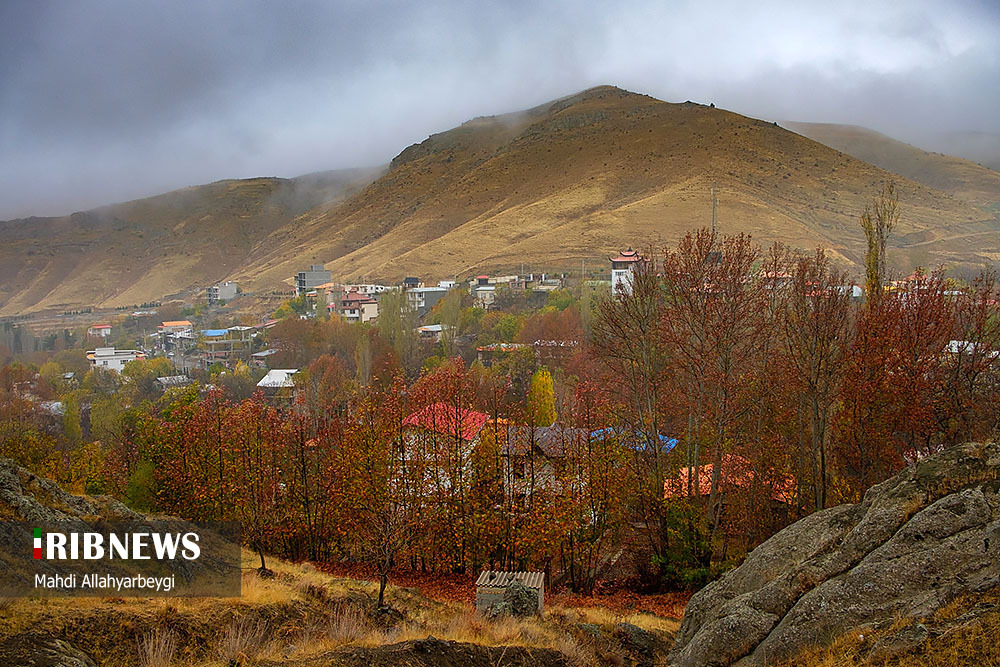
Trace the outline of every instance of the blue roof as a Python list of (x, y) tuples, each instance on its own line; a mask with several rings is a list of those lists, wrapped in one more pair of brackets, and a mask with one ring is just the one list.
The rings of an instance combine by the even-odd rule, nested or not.
[[(664, 452), (670, 452), (678, 443), (678, 439), (659, 434), (658, 436), (661, 447)], [(591, 433), (591, 437), (602, 438), (616, 435), (616, 430), (612, 427), (602, 428)], [(646, 434), (640, 434), (643, 435), (642, 441), (645, 443), (649, 436)]]
[(207, 337), (220, 337), (224, 336), (228, 333), (228, 329), (209, 329), (205, 330), (201, 330), (201, 334)]

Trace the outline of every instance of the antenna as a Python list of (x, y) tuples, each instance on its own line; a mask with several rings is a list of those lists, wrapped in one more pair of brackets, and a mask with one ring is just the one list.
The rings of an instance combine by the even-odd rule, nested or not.
[(717, 229), (717, 204), (716, 187), (713, 182), (712, 191), (712, 231), (714, 237)]

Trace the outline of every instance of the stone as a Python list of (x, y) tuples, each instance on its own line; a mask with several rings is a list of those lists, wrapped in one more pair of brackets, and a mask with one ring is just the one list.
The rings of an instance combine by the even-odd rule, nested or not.
[(959, 597), (993, 589), (1000, 581), (1000, 445), (968, 443), (950, 448), (907, 467), (892, 478), (869, 489), (860, 503), (827, 509), (796, 522), (757, 547), (741, 565), (693, 596), (687, 607), (670, 656), (670, 665), (764, 665), (786, 660), (806, 646), (829, 640), (855, 628), (889, 626), (899, 618), (922, 619)]

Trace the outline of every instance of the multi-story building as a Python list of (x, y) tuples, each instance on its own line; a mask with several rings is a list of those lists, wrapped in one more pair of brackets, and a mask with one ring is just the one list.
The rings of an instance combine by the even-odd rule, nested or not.
[(331, 281), (331, 272), (325, 269), (323, 265), (311, 265), (308, 270), (298, 272), (296, 279), (296, 288), (297, 296), (301, 296), (306, 293), (314, 289)]
[(126, 363), (139, 359), (145, 359), (144, 353), (136, 350), (117, 350), (113, 347), (105, 347), (92, 350), (87, 352), (87, 358), (93, 367), (120, 372)]
[(207, 303), (210, 305), (223, 301), (227, 302), (236, 297), (238, 287), (236, 283), (230, 281), (226, 281), (206, 288), (206, 295)]
[(365, 323), (378, 318), (378, 302), (372, 296), (355, 291), (348, 291), (336, 303), (328, 306), (331, 310), (335, 308), (346, 321), (356, 323)]
[(635, 267), (646, 260), (637, 252), (630, 247), (625, 251), (621, 251), (617, 257), (609, 258), (612, 266), (611, 277), (611, 289), (613, 295), (628, 295), (632, 294)]

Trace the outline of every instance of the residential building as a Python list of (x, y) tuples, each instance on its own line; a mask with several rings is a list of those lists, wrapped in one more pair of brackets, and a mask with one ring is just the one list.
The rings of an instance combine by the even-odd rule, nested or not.
[[(724, 454), (722, 460), (719, 491), (724, 494), (757, 486), (774, 502), (785, 504), (793, 503), (795, 499), (796, 485), (795, 479), (789, 475), (774, 473), (770, 474), (766, 470), (758, 472), (749, 460), (737, 454)], [(702, 463), (697, 474), (697, 488), (695, 488), (695, 476), (692, 467), (682, 468), (676, 477), (667, 480), (664, 484), (664, 497), (668, 499), (687, 497), (693, 495), (707, 496), (711, 490), (714, 467), (714, 463)]]
[(336, 303), (328, 305), (329, 310), (336, 310), (347, 322), (358, 323), (364, 323), (375, 320), (378, 316), (378, 302), (372, 296), (354, 291), (346, 292)]
[(185, 320), (180, 320), (178, 321), (163, 321), (158, 327), (158, 332), (161, 334), (170, 334), (192, 329), (192, 322)]
[(630, 247), (625, 251), (621, 251), (617, 257), (609, 258), (611, 265), (611, 282), (612, 294), (626, 296), (631, 295), (633, 286), (635, 267), (646, 260)]
[(417, 287), (411, 288), (406, 290), (409, 308), (417, 313), (418, 317), (422, 317), (428, 313), (444, 296), (448, 290), (447, 288), (438, 286), (432, 287)]
[(141, 352), (136, 350), (117, 350), (113, 347), (101, 347), (87, 352), (87, 358), (93, 367), (120, 372), (128, 362), (138, 359), (145, 359), (145, 355)]
[(398, 289), (397, 287), (379, 284), (361, 283), (356, 284), (347, 284), (343, 285), (343, 290), (345, 293), (354, 291), (360, 294), (369, 295), (371, 296), (393, 290)]
[(112, 328), (110, 324), (95, 324), (87, 329), (87, 335), (90, 336), (106, 338), (110, 338), (112, 332)]
[(161, 391), (166, 391), (167, 389), (188, 386), (194, 381), (187, 375), (176, 375), (174, 376), (167, 376), (156, 378), (157, 388)]
[(448, 326), (444, 324), (432, 324), (418, 327), (417, 330), (420, 339), (435, 342), (433, 343), (439, 342)]
[(226, 281), (206, 288), (206, 297), (208, 305), (212, 305), (221, 301), (228, 302), (235, 298), (237, 294), (238, 288), (237, 284), (230, 281)]
[(293, 376), (298, 373), (298, 369), (271, 369), (256, 385), (261, 391), (265, 397), (275, 402), (286, 404), (290, 404), (293, 398), (295, 386)]
[(331, 272), (325, 269), (323, 265), (311, 265), (308, 270), (298, 272), (296, 279), (296, 290), (297, 296), (301, 296), (307, 292), (312, 290), (331, 281)]

